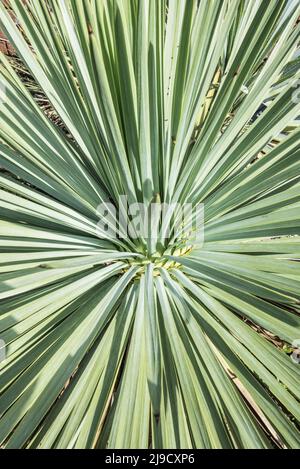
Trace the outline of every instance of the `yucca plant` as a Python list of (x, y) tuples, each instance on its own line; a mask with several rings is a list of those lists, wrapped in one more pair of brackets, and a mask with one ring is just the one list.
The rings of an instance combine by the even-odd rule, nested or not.
[[(300, 284), (299, 279), (300, 231), (299, 82), (300, 0), (82, 0), (11, 0), (0, 3), (0, 28), (16, 52), (17, 61), (1, 54), (0, 172), (0, 335), (7, 357), (0, 363), (0, 444), (6, 448), (300, 448), (300, 366), (289, 355), (295, 351), (300, 334)], [(129, 235), (123, 229), (127, 222), (134, 223), (134, 214), (127, 214), (127, 204), (144, 204), (149, 236), (141, 236), (135, 223)], [(178, 222), (178, 205), (192, 204), (194, 213), (204, 210), (204, 243), (198, 238), (193, 215), (183, 224)], [(149, 207), (166, 204), (170, 208), (154, 217)], [(111, 228), (118, 227), (117, 237)]]

